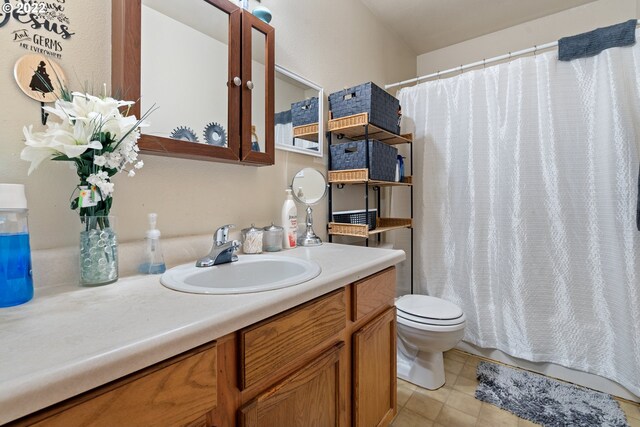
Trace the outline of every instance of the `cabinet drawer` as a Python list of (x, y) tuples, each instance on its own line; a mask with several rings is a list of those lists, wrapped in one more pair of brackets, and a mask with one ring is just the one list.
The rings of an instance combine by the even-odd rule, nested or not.
[(354, 283), (351, 288), (352, 290), (352, 321), (357, 321), (385, 306), (393, 306), (396, 293), (396, 270), (394, 266)]
[(171, 426), (191, 424), (195, 425), (217, 406), (217, 354), (215, 345), (208, 345), (203, 349), (194, 350), (102, 387), (66, 402), (57, 407), (23, 420), (17, 425), (52, 426), (68, 427), (75, 426)]
[(341, 289), (252, 326), (240, 332), (241, 384), (243, 389), (249, 387), (273, 372), (283, 367), (343, 330), (346, 325), (345, 290)]

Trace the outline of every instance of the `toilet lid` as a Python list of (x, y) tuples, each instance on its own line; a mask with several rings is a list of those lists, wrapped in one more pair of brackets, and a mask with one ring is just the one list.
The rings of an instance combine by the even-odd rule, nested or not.
[(448, 301), (442, 299), (424, 295), (405, 295), (397, 300), (395, 304), (398, 312), (398, 316), (419, 323), (423, 323), (437, 325), (449, 325), (461, 323), (465, 320), (462, 310), (456, 305)]

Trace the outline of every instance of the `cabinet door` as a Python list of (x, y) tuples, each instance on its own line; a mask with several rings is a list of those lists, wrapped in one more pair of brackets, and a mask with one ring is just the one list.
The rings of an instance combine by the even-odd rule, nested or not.
[(354, 422), (354, 427), (364, 427), (385, 426), (389, 424), (397, 412), (396, 401), (396, 317), (395, 308), (391, 307), (358, 331), (353, 336), (353, 370), (354, 406), (353, 410)]
[(274, 91), (275, 61), (274, 57), (275, 43), (275, 30), (270, 26), (251, 14), (242, 12), (242, 132), (241, 155), (242, 161), (263, 165), (270, 165), (274, 163)]
[(217, 407), (217, 350), (215, 344), (208, 344), (201, 347), (96, 389), (18, 421), (17, 425), (30, 425), (40, 427), (63, 427), (82, 426), (101, 427), (124, 426), (132, 427), (161, 426), (179, 426), (204, 427), (213, 424), (209, 421), (212, 411)]
[(340, 411), (344, 404), (344, 398), (343, 387), (340, 381), (340, 358), (343, 351), (344, 343), (340, 343), (324, 353), (312, 362), (287, 378), (280, 383), (259, 395), (240, 410), (240, 426), (248, 427), (332, 427), (341, 425)]
[(124, 99), (137, 101), (131, 113), (138, 117), (151, 108), (158, 107), (148, 119), (150, 126), (143, 129), (139, 144), (141, 151), (148, 154), (236, 163), (240, 161), (241, 52), (241, 8), (227, 0), (112, 0), (112, 87), (115, 94), (119, 91)]

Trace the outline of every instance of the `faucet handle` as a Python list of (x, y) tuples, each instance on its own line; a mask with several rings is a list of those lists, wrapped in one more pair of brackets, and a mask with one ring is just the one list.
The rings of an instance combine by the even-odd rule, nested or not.
[(228, 235), (230, 227), (231, 228), (235, 228), (235, 224), (228, 224), (218, 228), (215, 233), (214, 238), (215, 245), (218, 246), (225, 244), (228, 240)]

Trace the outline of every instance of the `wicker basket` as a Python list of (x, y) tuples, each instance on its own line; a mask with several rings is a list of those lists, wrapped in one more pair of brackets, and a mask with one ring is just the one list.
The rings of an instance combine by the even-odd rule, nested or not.
[(329, 182), (342, 183), (362, 183), (368, 181), (368, 169), (353, 169), (351, 170), (340, 170), (336, 171), (332, 170), (328, 171), (328, 178)]
[(346, 224), (342, 223), (330, 222), (328, 225), (329, 230), (329, 234), (336, 235), (344, 236), (361, 237), (368, 238), (369, 234), (368, 226), (365, 224)]
[(291, 104), (292, 126), (295, 127), (318, 122), (319, 118), (318, 105), (318, 97), (313, 97), (302, 101)]
[(363, 210), (344, 211), (338, 212), (333, 212), (333, 218), (334, 222), (338, 223), (353, 224), (368, 224), (369, 231), (376, 228), (377, 209), (369, 209), (368, 214)]
[(389, 132), (396, 134), (400, 134), (399, 117), (399, 111), (400, 107), (398, 99), (397, 99), (382, 89), (371, 82), (368, 82), (330, 94), (328, 99), (333, 119), (354, 115), (359, 113), (368, 112), (369, 122)]
[(369, 179), (384, 181), (394, 181), (397, 158), (397, 148), (383, 143), (376, 140), (369, 140), (369, 164), (367, 164), (366, 153), (366, 140), (353, 141), (330, 145), (331, 159), (331, 170), (347, 170), (369, 168)]

